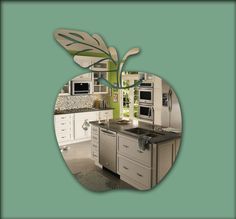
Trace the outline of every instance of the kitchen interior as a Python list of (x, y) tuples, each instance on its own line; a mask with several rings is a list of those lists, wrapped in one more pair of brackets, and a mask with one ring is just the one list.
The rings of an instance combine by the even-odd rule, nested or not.
[[(108, 72), (112, 65), (107, 61), (97, 62), (95, 57), (89, 57), (89, 61), (93, 60), (94, 65), (90, 68), (91, 72), (79, 75), (64, 85), (59, 94), (56, 100), (54, 114), (54, 120), (55, 132), (60, 151), (69, 169), (79, 183), (86, 188), (93, 191), (106, 191), (114, 189), (127, 189), (148, 190), (159, 184), (164, 178), (172, 167), (175, 162), (180, 146), (182, 131), (182, 119), (180, 105), (177, 96), (171, 87), (163, 80), (155, 75), (143, 72), (122, 72), (122, 82), (124, 86), (130, 86), (142, 78), (142, 82), (139, 86), (135, 86), (128, 89), (112, 89), (100, 83), (98, 79), (102, 77), (106, 79), (113, 84), (117, 84), (115, 72)], [(87, 62), (86, 57), (82, 61)]]

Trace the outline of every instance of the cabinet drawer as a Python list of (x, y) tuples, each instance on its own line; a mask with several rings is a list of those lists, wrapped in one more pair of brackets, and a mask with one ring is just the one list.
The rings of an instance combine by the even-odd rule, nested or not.
[(147, 151), (147, 149), (143, 151), (139, 149), (139, 145), (138, 140), (121, 135), (118, 135), (118, 153), (119, 153), (128, 157), (140, 163), (149, 167), (151, 167), (151, 145), (150, 147)]
[(56, 135), (62, 135), (71, 134), (72, 132), (71, 128), (63, 128), (61, 129), (56, 129)]
[(97, 151), (91, 151), (91, 155), (93, 160), (97, 160), (97, 162), (99, 158), (98, 153)]
[(99, 142), (99, 136), (97, 135), (92, 135), (92, 142), (96, 144), (100, 143)]
[(120, 155), (118, 155), (118, 172), (122, 175), (124, 175), (141, 184), (148, 187), (151, 186), (151, 168), (148, 168), (139, 164), (124, 157)]
[(60, 115), (55, 115), (54, 118), (55, 123), (59, 122), (68, 121), (72, 119), (72, 114), (64, 114)]
[(92, 146), (91, 149), (93, 150), (97, 150), (97, 152), (99, 147), (98, 144), (92, 142), (91, 145)]
[(99, 133), (99, 128), (95, 126), (91, 126), (92, 128), (91, 127), (92, 132), (94, 135), (98, 135)]
[(56, 135), (58, 143), (59, 142), (63, 142), (71, 140), (71, 134), (69, 133), (61, 133), (63, 134), (59, 133), (57, 134)]
[(57, 130), (61, 130), (62, 131), (66, 129), (68, 130), (69, 128), (70, 130), (72, 125), (70, 121), (69, 122), (67, 121), (62, 121), (64, 122), (59, 122), (55, 123), (55, 129)]

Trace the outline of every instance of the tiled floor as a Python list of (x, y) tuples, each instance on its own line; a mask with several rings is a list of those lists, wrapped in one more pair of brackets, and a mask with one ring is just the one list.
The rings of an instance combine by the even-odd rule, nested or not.
[(113, 189), (134, 189), (133, 187), (123, 181), (119, 179), (119, 176), (105, 169), (102, 169), (96, 166), (90, 156), (91, 152), (90, 151), (91, 140), (86, 142), (84, 142), (71, 145), (68, 145), (68, 150), (62, 151), (62, 155), (69, 169), (78, 181), (85, 187), (90, 190), (95, 191), (105, 191)]

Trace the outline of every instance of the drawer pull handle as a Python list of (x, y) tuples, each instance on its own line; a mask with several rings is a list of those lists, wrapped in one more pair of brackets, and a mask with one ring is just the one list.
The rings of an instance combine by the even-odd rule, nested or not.
[(143, 153), (145, 151), (140, 150), (136, 150), (140, 153)]
[(65, 123), (61, 123), (61, 125), (65, 125)]
[(65, 131), (65, 129), (60, 130), (63, 131)]
[(127, 170), (129, 169), (129, 168), (125, 166), (122, 167)]
[(137, 173), (138, 176), (143, 177), (143, 175), (139, 173)]
[(123, 147), (128, 148), (130, 146), (123, 144)]

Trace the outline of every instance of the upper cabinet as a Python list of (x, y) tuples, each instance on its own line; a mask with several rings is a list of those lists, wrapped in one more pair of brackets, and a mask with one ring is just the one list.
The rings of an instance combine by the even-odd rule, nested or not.
[(108, 93), (108, 87), (105, 86), (99, 83), (98, 79), (101, 77), (102, 77), (107, 80), (108, 80), (108, 61), (104, 61), (102, 62), (96, 63), (99, 59), (95, 57), (92, 59), (94, 64), (93, 65), (91, 68), (91, 69), (93, 72), (93, 84), (94, 88), (93, 90), (95, 94), (103, 94)]
[(92, 93), (97, 94), (103, 94), (108, 93), (108, 87), (105, 86), (99, 83), (98, 78), (102, 77), (106, 79), (107, 80), (108, 80), (108, 76), (107, 72), (94, 72), (93, 75), (93, 90), (94, 92)]
[[(100, 58), (95, 57), (81, 56), (79, 58), (81, 65), (86, 66), (92, 66), (89, 68), (92, 72), (82, 74), (72, 79), (72, 81), (92, 82), (91, 83), (92, 89), (92, 93), (97, 94), (104, 94), (108, 93), (108, 87), (103, 85), (99, 83), (98, 79), (102, 77), (107, 80), (108, 80), (108, 62), (107, 60), (100, 62), (99, 63)], [(70, 95), (71, 93), (71, 82), (68, 82), (62, 89), (59, 95)]]
[(77, 80), (78, 81), (91, 81), (92, 79), (92, 74), (90, 73), (84, 73), (86, 74), (82, 74), (74, 78), (73, 77), (73, 81)]

